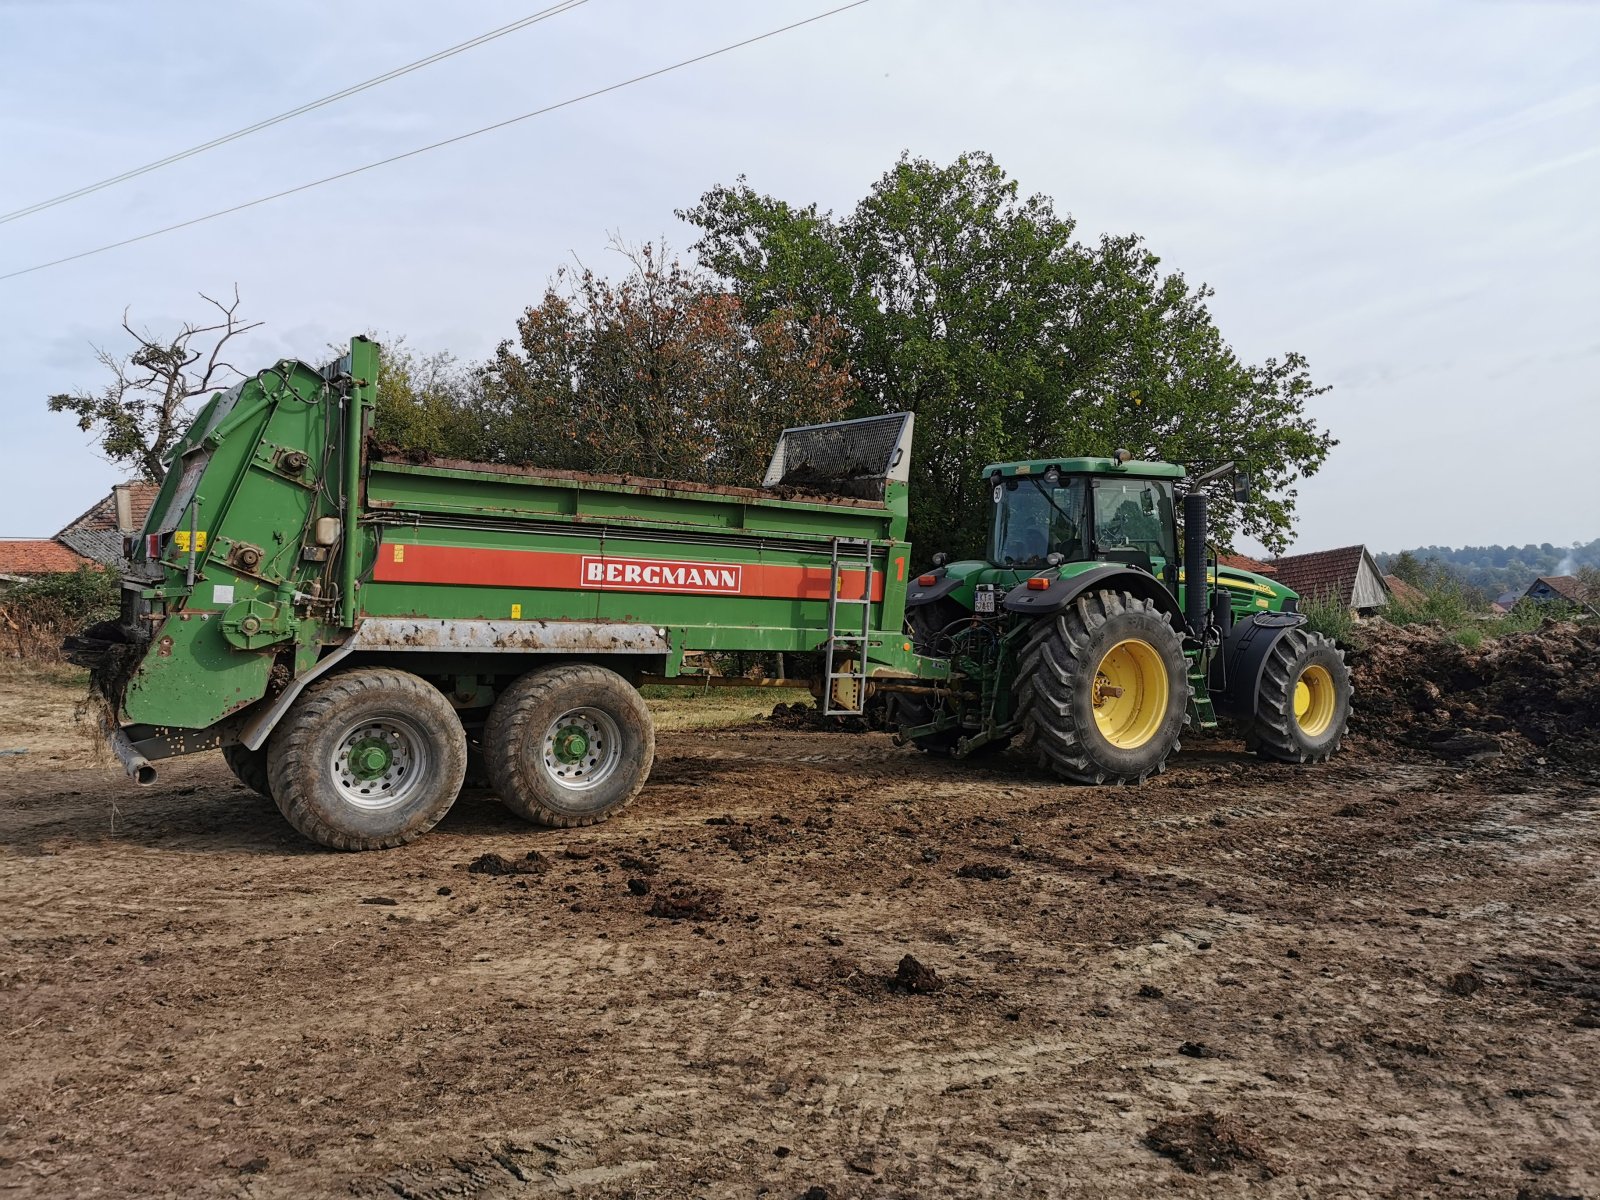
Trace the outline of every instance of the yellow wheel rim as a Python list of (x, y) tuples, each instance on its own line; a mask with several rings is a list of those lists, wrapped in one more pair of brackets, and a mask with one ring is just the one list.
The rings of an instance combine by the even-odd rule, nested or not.
[(1312, 738), (1325, 734), (1332, 725), (1337, 705), (1337, 693), (1332, 677), (1326, 668), (1313, 664), (1303, 670), (1294, 687), (1294, 710), (1296, 722), (1303, 733)]
[(1166, 715), (1169, 695), (1169, 685), (1166, 667), (1159, 653), (1151, 644), (1139, 639), (1126, 639), (1113, 646), (1097, 666), (1093, 688), (1093, 709), (1099, 731), (1114, 747), (1130, 750), (1141, 747), (1155, 737)]

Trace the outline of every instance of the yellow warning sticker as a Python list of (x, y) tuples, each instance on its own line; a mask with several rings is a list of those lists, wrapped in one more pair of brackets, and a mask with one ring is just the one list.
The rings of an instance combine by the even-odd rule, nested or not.
[(393, 547), (393, 554), (392, 561), (396, 563), (404, 562), (404, 555), (405, 547), (401, 544), (395, 544)]
[(522, 615), (522, 606), (519, 604), (511, 604), (511, 617), (514, 619), (520, 619)]
[[(179, 551), (186, 552), (190, 551), (190, 530), (180, 529), (173, 532), (173, 544)], [(199, 553), (205, 550), (207, 543), (207, 532), (203, 530), (195, 531), (195, 552)]]

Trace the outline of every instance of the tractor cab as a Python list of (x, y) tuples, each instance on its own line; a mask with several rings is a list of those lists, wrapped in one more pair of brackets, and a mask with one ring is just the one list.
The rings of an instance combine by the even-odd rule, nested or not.
[(987, 558), (992, 567), (1029, 572), (1068, 563), (1115, 562), (1139, 567), (1162, 580), (1170, 590), (1176, 591), (1178, 565), (1174, 481), (1184, 475), (1183, 468), (1171, 464), (1086, 458), (1019, 462), (993, 465), (984, 473), (992, 488), (994, 511)]
[(1019, 739), (1061, 777), (1085, 783), (1137, 783), (1164, 769), (1185, 725), (1214, 726), (1218, 709), (1244, 719), (1246, 744), (1278, 762), (1318, 762), (1338, 748), (1348, 714), (1349, 676), (1340, 650), (1306, 627), (1292, 591), (1261, 576), (1221, 566), (1208, 548), (1208, 485), (1233, 474), (1236, 501), (1246, 498), (1235, 463), (1223, 464), (1190, 481), (1184, 496), (1181, 549), (1174, 488), (1187, 472), (1176, 464), (1134, 460), (1126, 450), (1110, 458), (1063, 458), (990, 464), (981, 473), (993, 504), (985, 559), (952, 563), (941, 553), (907, 590), (907, 632), (917, 654), (946, 661), (959, 688), (895, 694), (888, 711), (900, 737), (928, 753), (966, 758)]

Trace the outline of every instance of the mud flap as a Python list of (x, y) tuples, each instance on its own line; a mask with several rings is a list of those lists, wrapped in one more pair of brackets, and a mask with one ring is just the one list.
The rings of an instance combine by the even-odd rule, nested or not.
[(1307, 619), (1302, 613), (1255, 613), (1241, 620), (1228, 634), (1220, 654), (1212, 661), (1208, 688), (1218, 712), (1237, 718), (1253, 718), (1256, 714), (1262, 676), (1270, 650), (1280, 637), (1290, 630), (1303, 626)]

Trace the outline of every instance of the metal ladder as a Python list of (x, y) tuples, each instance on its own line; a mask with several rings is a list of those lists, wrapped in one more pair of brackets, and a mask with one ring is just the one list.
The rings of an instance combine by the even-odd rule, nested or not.
[[(834, 537), (831, 541), (831, 565), (828, 622), (828, 638), (825, 650), (825, 678), (822, 701), (824, 716), (863, 715), (867, 675), (866, 659), (871, 627), (871, 611), (874, 578), (872, 540)], [(845, 567), (853, 568), (859, 564), (863, 569), (863, 589), (860, 599), (845, 599), (840, 594)], [(855, 681), (856, 707), (840, 707), (834, 703), (835, 682), (846, 680)], [(860, 625), (847, 632), (840, 631), (840, 609), (859, 605)], [(845, 661), (853, 664), (853, 670), (838, 671), (840, 649), (846, 650)]]

